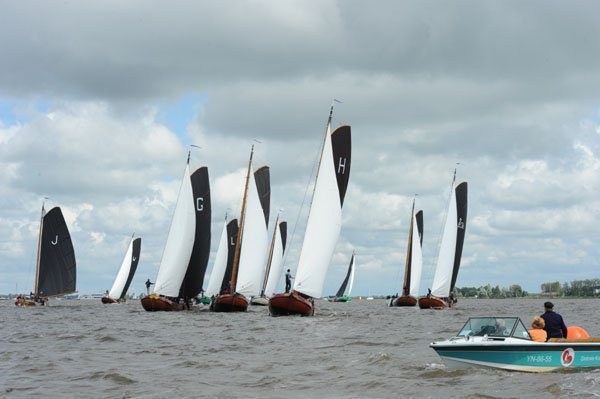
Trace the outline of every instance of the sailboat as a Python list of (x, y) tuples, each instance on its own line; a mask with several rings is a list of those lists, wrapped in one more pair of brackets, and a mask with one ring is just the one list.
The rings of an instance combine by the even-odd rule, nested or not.
[(76, 262), (74, 250), (69, 232), (60, 207), (55, 207), (46, 212), (43, 203), (41, 213), (38, 240), (38, 248), (36, 266), (35, 286), (32, 299), (22, 296), (16, 297), (15, 306), (27, 306), (44, 305), (49, 298), (73, 293), (76, 289)]
[(443, 232), (432, 288), (428, 294), (419, 298), (418, 304), (421, 309), (430, 308), (439, 309), (450, 307), (455, 303), (454, 292), (455, 285), (460, 265), (466, 228), (467, 218), (467, 182), (463, 182), (455, 186), (456, 171), (455, 169), (453, 180), (448, 210)]
[(141, 248), (141, 238), (132, 236), (122, 263), (111, 289), (106, 296), (101, 299), (102, 303), (109, 304), (123, 302), (125, 301), (125, 296), (130, 285), (138, 265)]
[[(337, 292), (335, 296), (330, 301), (337, 302), (347, 302), (351, 301), (351, 297), (350, 297), (353, 285), (354, 278), (355, 274), (355, 252), (353, 251), (347, 273), (345, 278)], [(343, 295), (348, 285), (349, 282), (348, 292), (347, 295)]]
[(148, 311), (173, 311), (182, 310), (189, 307), (189, 301), (201, 292), (210, 250), (211, 230), (211, 206), (208, 168), (200, 167), (191, 176), (189, 167), (190, 155), (188, 151), (188, 157), (181, 183), (174, 213), (158, 272), (153, 293), (141, 299), (142, 306)]
[(259, 295), (260, 280), (265, 261), (268, 239), (267, 229), (269, 216), (270, 198), (270, 175), (268, 166), (263, 166), (252, 173), (253, 145), (252, 147), (246, 177), (241, 213), (234, 254), (229, 290), (215, 297), (211, 304), (211, 310), (217, 312), (227, 312), (246, 311), (251, 297)]
[(225, 220), (216, 255), (206, 292), (205, 293), (206, 297), (213, 299), (217, 296), (225, 293), (229, 293), (231, 276), (236, 245), (236, 241), (238, 232), (238, 223), (237, 218), (227, 222), (227, 214)]
[(405, 269), (403, 287), (401, 296), (395, 298), (391, 301), (390, 306), (417, 306), (417, 301), (422, 269), (422, 252), (423, 230), (423, 211), (421, 210), (415, 214), (415, 200), (413, 199), (411, 214)]
[(268, 300), (273, 294), (280, 279), (283, 263), (283, 258), (285, 251), (287, 232), (287, 222), (283, 221), (279, 223), (279, 214), (275, 222), (275, 226), (271, 242), (267, 264), (264, 275), (263, 283), (260, 296), (252, 297), (251, 304), (253, 305), (268, 306)]
[(269, 301), (269, 309), (272, 316), (288, 315), (313, 315), (315, 310), (314, 298), (321, 297), (325, 278), (341, 229), (341, 213), (349, 179), (351, 160), (351, 127), (346, 125), (340, 126), (331, 134), (331, 124), (333, 113), (332, 103), (326, 127), (316, 179), (314, 185), (313, 195), (293, 288), (291, 292), (272, 295)]

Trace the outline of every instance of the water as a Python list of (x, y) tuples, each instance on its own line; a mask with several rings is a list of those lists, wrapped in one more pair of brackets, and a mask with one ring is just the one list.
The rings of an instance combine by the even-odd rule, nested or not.
[[(433, 340), (446, 338), (457, 332), (469, 316), (496, 315), (518, 315), (528, 324), (541, 307), (542, 300), (461, 300), (456, 309), (440, 311), (422, 311), (417, 308), (388, 308), (386, 301), (380, 300), (339, 303), (317, 302), (317, 317), (270, 317), (265, 307), (252, 307), (248, 313), (220, 314), (205, 312), (146, 313), (137, 300), (121, 305), (102, 305), (99, 300), (55, 301), (47, 308), (16, 308), (11, 301), (0, 301), (0, 397), (75, 397), (79, 398), (128, 397), (306, 398), (311, 397), (349, 398), (399, 398), (422, 397), (447, 398), (600, 397), (600, 370), (533, 374), (484, 369), (448, 370), (427, 344)], [(555, 309), (563, 315), (567, 324), (583, 326), (593, 335), (600, 335), (600, 321), (597, 315), (598, 300), (555, 300)]]

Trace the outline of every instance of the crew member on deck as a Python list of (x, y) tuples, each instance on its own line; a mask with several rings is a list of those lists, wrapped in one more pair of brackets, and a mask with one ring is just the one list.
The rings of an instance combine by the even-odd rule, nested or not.
[(290, 292), (291, 288), (291, 282), (294, 278), (291, 274), (291, 273), (290, 269), (287, 269), (287, 271), (285, 275), (286, 287), (285, 293), (286, 291), (286, 293)]
[(153, 285), (155, 284), (151, 282), (149, 278), (148, 278), (146, 282), (145, 281), (145, 285), (147, 290), (147, 295), (149, 295), (149, 291), (152, 284)]
[(533, 320), (531, 324), (532, 329), (528, 331), (533, 341), (540, 342), (546, 342), (547, 338), (547, 334), (544, 328), (545, 324), (544, 319), (538, 316), (536, 316)]
[(545, 321), (545, 326), (544, 328), (547, 333), (547, 338), (567, 338), (567, 328), (565, 324), (561, 315), (553, 311), (554, 304), (550, 302), (544, 302), (545, 313), (540, 316)]

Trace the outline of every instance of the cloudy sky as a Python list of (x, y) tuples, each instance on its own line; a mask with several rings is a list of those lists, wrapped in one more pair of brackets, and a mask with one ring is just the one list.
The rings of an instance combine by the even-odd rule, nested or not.
[(600, 23), (600, 4), (595, 1), (324, 1), (125, 1), (0, 1), (0, 293), (32, 290), (39, 216), (43, 196), (49, 196), (48, 206), (61, 206), (71, 230), (78, 262), (78, 291), (88, 294), (110, 288), (132, 231), (142, 237), (142, 258), (131, 290), (139, 293), (146, 278), (156, 276), (190, 143), (203, 147), (192, 151), (192, 166), (209, 166), (213, 206), (211, 269), (225, 211), (239, 212), (244, 169), (253, 139), (260, 139), (255, 156), (258, 163), (271, 165), (273, 215), (281, 207), (291, 229), (299, 221), (285, 264), (295, 268), (307, 213), (300, 206), (319, 148), (331, 99), (339, 98), (333, 124), (351, 124), (353, 138), (352, 171), (344, 208), (342, 233), (327, 277), (325, 294), (333, 293), (342, 279), (352, 250), (357, 250), (356, 294), (385, 294), (400, 291), (411, 201), (415, 192), (425, 215), (423, 291), (431, 285), (452, 173), (458, 161), (458, 179), (469, 181), (469, 220), (458, 286), (519, 283), (527, 290), (538, 291), (540, 282), (600, 277)]

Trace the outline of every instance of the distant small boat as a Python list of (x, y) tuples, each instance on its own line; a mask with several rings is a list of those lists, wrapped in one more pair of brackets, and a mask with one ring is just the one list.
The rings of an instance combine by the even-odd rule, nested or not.
[(146, 311), (179, 311), (188, 308), (192, 299), (201, 293), (210, 250), (211, 232), (211, 207), (208, 168), (200, 167), (191, 176), (189, 167), (190, 153), (188, 157), (181, 183), (175, 209), (160, 265), (153, 293), (142, 298), (141, 303)]
[(536, 342), (532, 340), (527, 329), (518, 317), (474, 317), (469, 319), (456, 336), (444, 341), (433, 342), (429, 345), (442, 359), (449, 368), (463, 368), (478, 367), (530, 372), (547, 372), (570, 368), (600, 368), (600, 338), (560, 339), (550, 339), (546, 342)]
[(456, 170), (455, 170), (453, 179), (449, 205), (442, 237), (434, 279), (431, 291), (428, 295), (420, 297), (418, 303), (420, 308), (424, 309), (428, 308), (439, 309), (448, 307), (452, 307), (456, 300), (453, 294), (460, 265), (467, 222), (467, 183), (463, 182), (455, 186)]
[(413, 306), (417, 305), (417, 299), (421, 277), (422, 265), (423, 218), (423, 211), (421, 210), (415, 214), (415, 200), (413, 199), (410, 222), (404, 278), (402, 295), (391, 300), (390, 306)]
[(240, 220), (240, 224), (237, 236), (229, 289), (215, 297), (211, 303), (211, 310), (217, 312), (231, 312), (246, 311), (251, 297), (259, 294), (260, 280), (265, 261), (268, 238), (267, 228), (268, 224), (270, 203), (270, 174), (268, 166), (264, 166), (252, 173), (253, 146), (252, 148), (247, 171)]
[[(353, 251), (347, 272), (345, 278), (337, 292), (335, 296), (331, 298), (331, 302), (348, 302), (352, 300), (351, 295), (354, 280), (355, 272), (355, 252)], [(348, 291), (347, 295), (344, 295), (347, 285), (348, 287)]]
[(141, 238), (132, 236), (122, 263), (112, 287), (108, 294), (108, 295), (102, 297), (101, 302), (107, 304), (124, 302), (126, 294), (130, 285), (138, 265), (141, 249)]
[(16, 298), (15, 305), (20, 306), (29, 306), (44, 305), (49, 298), (70, 294), (76, 291), (76, 262), (74, 250), (69, 232), (60, 207), (55, 207), (46, 213), (43, 203), (41, 214), (38, 241), (38, 250), (36, 264), (35, 286), (32, 297), (25, 297), (20, 295)]
[(260, 296), (256, 296), (251, 299), (251, 305), (268, 306), (268, 300), (273, 294), (280, 279), (283, 263), (283, 258), (285, 251), (287, 232), (287, 222), (283, 221), (279, 223), (279, 214), (275, 223), (273, 235), (270, 246), (266, 269), (265, 270), (263, 283)]
[(292, 292), (273, 295), (269, 301), (270, 314), (274, 316), (295, 315), (301, 315), (306, 316), (313, 315), (315, 310), (314, 299), (321, 297), (325, 278), (341, 229), (341, 212), (348, 184), (351, 164), (351, 127), (346, 125), (340, 126), (331, 134), (331, 125), (333, 110), (332, 104), (327, 122), (319, 164), (315, 181), (312, 201)]

